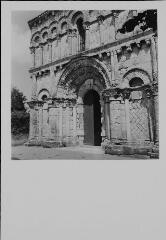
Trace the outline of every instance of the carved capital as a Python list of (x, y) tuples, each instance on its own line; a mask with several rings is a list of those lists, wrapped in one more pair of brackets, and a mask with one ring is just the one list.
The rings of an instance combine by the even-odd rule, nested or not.
[(146, 39), (145, 42), (147, 46), (150, 46), (151, 44), (151, 39)]
[(90, 26), (90, 22), (87, 21), (83, 23), (83, 26), (85, 30), (89, 30)]
[(105, 89), (102, 93), (103, 98), (105, 99), (109, 97), (117, 98), (120, 97), (120, 93), (117, 88), (108, 88), (110, 89)]
[(98, 20), (99, 25), (103, 23), (104, 21), (104, 17), (105, 16), (101, 15), (97, 17), (97, 22)]
[(39, 48), (43, 49), (43, 43), (41, 41), (39, 44)]
[(154, 95), (158, 95), (158, 82), (154, 82), (152, 85), (151, 89), (153, 94)]
[(143, 90), (144, 96), (147, 98), (151, 98), (153, 95), (152, 87), (148, 86), (146, 86)]
[(121, 95), (122, 93), (123, 100), (128, 99), (130, 98), (131, 90), (126, 88), (127, 89), (123, 89)]
[(106, 52), (107, 56), (110, 56), (112, 54), (110, 53), (112, 52), (108, 51)]
[(35, 46), (34, 48), (33, 46), (29, 48), (32, 55), (33, 54), (35, 53)]
[(123, 51), (121, 50), (123, 49), (119, 48), (117, 49), (116, 50), (117, 54), (119, 54)]
[(127, 52), (132, 52), (132, 50), (131, 45), (125, 46), (127, 47), (126, 51), (127, 49)]
[(99, 53), (98, 55), (101, 60), (103, 56), (102, 57), (102, 53)]
[(153, 72), (153, 80), (154, 82), (158, 82), (158, 73), (157, 72)]

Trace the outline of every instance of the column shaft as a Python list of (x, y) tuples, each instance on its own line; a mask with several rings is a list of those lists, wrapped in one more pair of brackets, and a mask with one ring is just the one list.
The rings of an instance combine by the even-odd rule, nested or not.
[(77, 132), (75, 131), (77, 131), (76, 127), (77, 115), (76, 111), (76, 107), (74, 105), (73, 110), (73, 134), (75, 138), (77, 134)]
[(155, 41), (153, 36), (151, 39), (151, 45), (150, 49), (151, 53), (152, 65), (152, 71), (153, 75), (157, 76), (157, 57), (156, 46)]
[(35, 74), (33, 74), (31, 75), (32, 81), (32, 90), (31, 97), (32, 99), (36, 99), (37, 98), (36, 94), (37, 90), (37, 80)]
[(43, 115), (42, 117), (43, 113), (42, 109), (41, 107), (38, 111), (40, 112), (38, 112), (39, 116), (38, 120), (39, 126), (39, 141), (43, 140), (42, 139), (42, 129), (43, 125), (42, 127), (43, 123), (42, 125)]
[(69, 113), (70, 115), (69, 108), (67, 105), (66, 110), (66, 128), (67, 134), (66, 134), (68, 138), (70, 135), (70, 117)]
[(129, 100), (127, 99), (125, 99), (125, 108), (126, 120), (126, 124), (127, 138), (128, 141), (131, 141), (131, 136), (130, 121), (130, 115), (128, 114), (130, 114), (129, 110), (130, 112), (129, 107)]
[(107, 126), (106, 130), (108, 139), (110, 139), (110, 103), (108, 102), (104, 105), (106, 105), (106, 126)]
[(62, 141), (62, 137), (63, 133), (62, 131), (63, 129), (62, 130), (63, 126), (62, 122), (63, 120), (63, 115), (62, 117), (63, 111), (62, 113), (63, 110), (61, 105), (59, 108), (59, 133), (60, 141)]

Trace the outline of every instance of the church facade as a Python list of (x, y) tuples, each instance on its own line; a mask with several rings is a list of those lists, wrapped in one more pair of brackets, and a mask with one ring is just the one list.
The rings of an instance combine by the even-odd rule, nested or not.
[(101, 11), (93, 10), (78, 11), (74, 10), (67, 10), (65, 11), (46, 11), (28, 22), (32, 34), (31, 38), (30, 47), (32, 59), (32, 65), (29, 71), (33, 84), (31, 100), (28, 103), (30, 110), (30, 123), (29, 144), (51, 143), (54, 146), (83, 145), (81, 144), (96, 145), (101, 145), (106, 141), (113, 144), (152, 146), (158, 146), (159, 139), (158, 106), (158, 76), (157, 53), (157, 12), (154, 10), (139, 11), (135, 10), (120, 11), (105, 10)]

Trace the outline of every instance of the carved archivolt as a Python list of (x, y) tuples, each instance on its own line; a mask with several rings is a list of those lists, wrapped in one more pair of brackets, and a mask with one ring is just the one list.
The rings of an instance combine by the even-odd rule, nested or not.
[(66, 86), (67, 83), (69, 86), (73, 86), (72, 85), (79, 88), (85, 81), (85, 80), (93, 78), (94, 79), (100, 79), (101, 83), (103, 84), (104, 88), (109, 87), (110, 83), (109, 78), (109, 73), (106, 67), (99, 61), (93, 58), (82, 58), (78, 60), (72, 60), (66, 67), (61, 76), (59, 81), (58, 86)]
[(151, 81), (151, 79), (148, 73), (145, 71), (141, 69), (132, 69), (130, 70), (126, 73), (124, 74), (123, 78), (123, 82), (129, 83), (131, 79), (132, 80), (134, 78), (138, 78), (143, 79), (141, 80), (145, 83), (143, 84), (149, 84)]
[(50, 94), (48, 90), (47, 89), (43, 89), (39, 91), (38, 96), (38, 100), (41, 101), (44, 95), (45, 96), (48, 98), (50, 97)]

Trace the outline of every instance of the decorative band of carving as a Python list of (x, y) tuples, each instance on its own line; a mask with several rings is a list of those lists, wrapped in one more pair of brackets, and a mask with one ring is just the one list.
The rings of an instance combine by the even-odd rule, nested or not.
[(41, 101), (37, 100), (27, 101), (26, 104), (27, 106), (28, 104), (29, 108), (33, 109), (37, 107), (38, 109), (38, 107), (43, 108), (46, 104), (47, 106), (47, 108), (54, 106), (52, 107), (58, 107), (62, 106), (63, 107), (72, 106), (76, 105), (76, 99), (60, 98), (48, 98), (47, 100)]
[(128, 99), (130, 98), (131, 92), (136, 91), (142, 91), (144, 97), (146, 98), (150, 98), (157, 94), (158, 94), (158, 85), (157, 83), (153, 83), (152, 85), (149, 84), (137, 87), (123, 88), (115, 87), (103, 90), (102, 95), (103, 98), (105, 99), (109, 97), (112, 97), (116, 99), (119, 97), (123, 98), (123, 100)]

